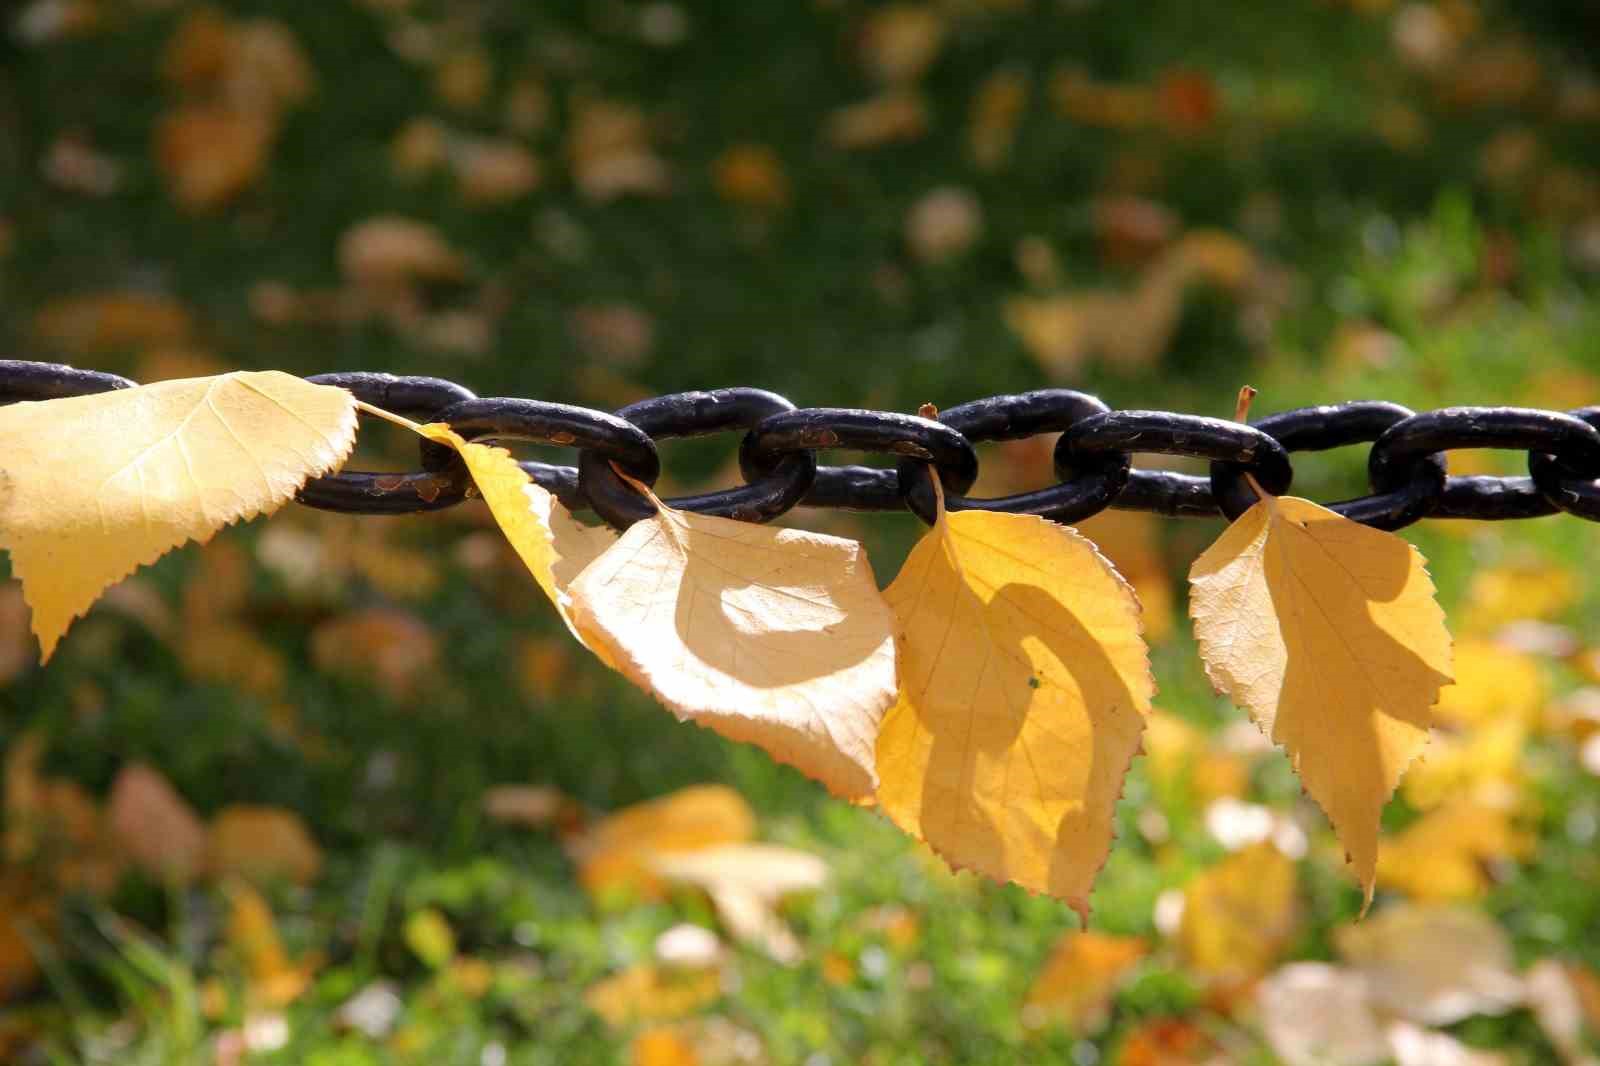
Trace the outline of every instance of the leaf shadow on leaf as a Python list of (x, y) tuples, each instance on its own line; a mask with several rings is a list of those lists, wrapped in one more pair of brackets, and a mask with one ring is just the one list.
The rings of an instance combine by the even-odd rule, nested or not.
[[(1024, 638), (1040, 641), (1069, 677), (1063, 678), (1046, 666), (1018, 686), (995, 693), (985, 664), (980, 664), (978, 689), (970, 698), (978, 701), (999, 694), (1012, 714), (1002, 717), (975, 706), (973, 714), (984, 714), (986, 723), (1003, 723), (1003, 729), (936, 730), (924, 719), (933, 743), (922, 801), (924, 811), (937, 810), (941, 804), (961, 803), (962, 820), (974, 823), (968, 841), (981, 842), (982, 849), (957, 857), (963, 864), (1005, 869), (1014, 865), (1005, 852), (1030, 834), (1049, 835), (1040, 843), (1050, 856), (1048, 880), (1052, 893), (1081, 903), (1110, 843), (1112, 821), (1108, 813), (1080, 803), (1065, 812), (1055, 825), (1045, 828), (1022, 821), (1005, 788), (985, 804), (973, 795), (971, 780), (985, 760), (998, 757), (1007, 760), (1006, 779), (1014, 771), (1037, 774), (1041, 779), (1033, 795), (1117, 795), (1136, 746), (1112, 724), (1118, 716), (1129, 716), (1135, 738), (1144, 725), (1134, 696), (1092, 632), (1070, 610), (1039, 587), (1012, 582), (996, 590), (987, 603), (964, 584), (957, 595), (972, 601), (958, 609), (974, 611), (993, 644), (991, 655), (1029, 664)], [(1071, 768), (1035, 765), (1025, 747), (1009, 755), (1031, 713), (1043, 708), (1051, 686), (1073, 684), (1084, 695), (1085, 713), (1090, 723), (1090, 756), (1081, 780), (1065, 783), (1049, 776)], [(1004, 830), (997, 822), (1002, 818), (1014, 823)]]
[[(847, 640), (836, 632), (847, 629), (848, 619), (834, 608), (821, 606), (799, 596), (744, 579), (698, 552), (688, 552), (674, 615), (675, 628), (685, 648), (709, 667), (754, 688), (785, 688), (844, 671), (869, 658), (883, 642), (877, 639)], [(769, 629), (773, 617), (792, 616), (799, 625), (790, 629)], [(697, 619), (706, 620), (708, 610), (720, 613), (725, 625), (697, 625)], [(724, 634), (729, 628), (740, 632), (741, 640), (708, 639), (708, 634)], [(818, 625), (822, 614), (837, 614), (837, 619)]]
[[(1364, 600), (1361, 611), (1341, 611), (1337, 620), (1327, 616), (1328, 606), (1317, 602), (1301, 575), (1289, 573), (1282, 548), (1267, 557), (1285, 571), (1279, 580), (1266, 582), (1276, 616), (1283, 620), (1298, 619), (1299, 625), (1285, 627), (1285, 669), (1278, 706), (1329, 708), (1331, 700), (1357, 686), (1371, 695), (1363, 715), (1347, 713), (1338, 716), (1356, 727), (1335, 738), (1327, 736), (1329, 713), (1312, 719), (1303, 714), (1276, 717), (1270, 739), (1296, 752), (1339, 745), (1339, 765), (1346, 768), (1381, 767), (1388, 773), (1389, 756), (1378, 732), (1377, 713), (1425, 732), (1434, 724), (1431, 706), (1417, 706), (1417, 701), (1397, 698), (1397, 689), (1414, 687), (1418, 678), (1432, 676), (1447, 684), (1450, 680), (1377, 622), (1370, 604), (1397, 601), (1410, 583), (1413, 548), (1404, 540), (1362, 536), (1361, 569), (1356, 573), (1328, 553), (1328, 563), (1348, 578), (1352, 596)], [(1361, 816), (1363, 823), (1375, 827), (1388, 796), (1375, 803), (1352, 771), (1334, 773), (1308, 766), (1295, 757), (1296, 768), (1320, 805), (1328, 795), (1339, 795), (1344, 806), (1371, 808)], [(1316, 643), (1342, 647), (1356, 664), (1382, 664), (1382, 673), (1331, 674), (1327, 657), (1290, 639), (1290, 634), (1304, 633), (1311, 626), (1327, 627), (1328, 639)], [(1284, 518), (1285, 536), (1310, 536), (1303, 522)], [(1337, 826), (1343, 839), (1352, 827)], [(1375, 855), (1363, 857), (1362, 866), (1375, 860)], [(1290, 592), (1305, 588), (1305, 598)]]

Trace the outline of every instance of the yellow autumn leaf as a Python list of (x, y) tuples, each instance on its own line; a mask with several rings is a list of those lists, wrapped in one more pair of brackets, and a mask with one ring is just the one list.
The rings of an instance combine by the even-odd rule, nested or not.
[(1022, 1015), (1024, 1026), (1034, 1028), (1056, 1021), (1078, 1034), (1091, 1035), (1102, 1030), (1108, 1022), (1111, 1002), (1122, 976), (1149, 951), (1149, 945), (1143, 938), (1118, 936), (1090, 931), (1067, 932), (1027, 992)]
[(755, 813), (738, 793), (722, 785), (694, 786), (621, 810), (598, 822), (570, 845), (582, 885), (595, 895), (619, 888), (628, 888), (644, 898), (658, 898), (664, 894), (661, 880), (651, 869), (651, 862), (661, 856), (746, 842), (755, 834)]
[(1370, 902), (1374, 885), (1380, 813), (1403, 773), (1427, 743), (1439, 689), (1450, 682), (1451, 641), (1421, 554), (1400, 537), (1355, 523), (1309, 501), (1292, 497), (1265, 497), (1234, 522), (1191, 567), (1191, 606), (1201, 656), (1212, 684), (1246, 710), (1265, 734), (1285, 747), (1308, 792), (1328, 814)]
[(1512, 716), (1489, 722), (1468, 734), (1443, 733), (1436, 735), (1424, 755), (1406, 774), (1402, 787), (1403, 795), (1410, 804), (1420, 810), (1430, 810), (1460, 796), (1501, 810), (1512, 809), (1519, 803), (1524, 787), (1522, 757), (1527, 735), (1527, 725)]
[(1185, 963), (1197, 974), (1222, 984), (1245, 985), (1266, 973), (1288, 947), (1299, 921), (1298, 883), (1294, 864), (1270, 843), (1259, 843), (1236, 853), (1192, 880), (1184, 891), (1184, 907), (1177, 941)]
[(189, 540), (205, 541), (226, 524), (276, 510), (311, 477), (336, 470), (350, 453), (356, 434), (356, 402), (346, 390), (312, 384), (274, 370), (179, 380), (95, 395), (14, 404), (0, 409), (0, 437), (6, 441), (5, 467), (0, 473), (0, 547), (6, 548), (33, 612), (32, 623), (46, 660), (72, 621), (84, 613), (106, 587)]
[(313, 955), (292, 963), (280, 937), (271, 908), (258, 891), (245, 882), (230, 882), (226, 887), (229, 909), (226, 933), (227, 942), (248, 978), (250, 998), (259, 1005), (270, 1008), (283, 1007), (297, 999), (309, 985), (313, 974), (320, 964), (320, 959)]
[(1071, 529), (1037, 517), (978, 511), (945, 514), (941, 498), (938, 521), (920, 541), (885, 594), (901, 630), (900, 696), (877, 737), (878, 805), (900, 828), (927, 842), (952, 865), (1062, 898), (1086, 917), (1088, 891), (1111, 846), (1114, 804), (1142, 733), (1154, 691), (1136, 596), (1090, 542)]
[(777, 761), (791, 764), (846, 799), (870, 795), (877, 782), (873, 767), (873, 744), (882, 714), (895, 698), (895, 655), (892, 618), (880, 594), (865, 552), (857, 542), (801, 530), (769, 527), (675, 510), (651, 496), (658, 514), (635, 524), (568, 587), (578, 628), (633, 681), (684, 720), (707, 726), (729, 739), (756, 744)]
[(1445, 902), (1474, 899), (1484, 894), (1492, 885), (1486, 866), (1490, 862), (1529, 855), (1535, 839), (1514, 827), (1509, 811), (1462, 798), (1436, 809), (1380, 845), (1377, 869), (1378, 882), (1422, 902)]
[(534, 483), (506, 449), (467, 441), (443, 423), (421, 425), (387, 412), (367, 407), (363, 408), (459, 452), (480, 494), (508, 541), (555, 607), (572, 634), (609, 666), (614, 665), (606, 651), (579, 631), (572, 614), (568, 587), (579, 572), (617, 540), (617, 534), (606, 526), (589, 527), (578, 522), (549, 491)]
[(1496, 721), (1512, 719), (1529, 728), (1538, 726), (1547, 696), (1544, 670), (1532, 655), (1485, 640), (1467, 639), (1461, 642), (1455, 657), (1455, 682), (1441, 693), (1435, 713), (1440, 722), (1475, 728)]
[(304, 886), (316, 879), (322, 868), (322, 854), (303, 822), (293, 811), (269, 806), (231, 805), (219, 810), (208, 828), (207, 845), (209, 869), (214, 876), (263, 881), (282, 878)]
[(612, 1027), (621, 1027), (640, 1022), (664, 1021), (691, 1014), (722, 996), (722, 976), (713, 968), (671, 968), (650, 964), (636, 964), (592, 985), (584, 993), (584, 1003)]

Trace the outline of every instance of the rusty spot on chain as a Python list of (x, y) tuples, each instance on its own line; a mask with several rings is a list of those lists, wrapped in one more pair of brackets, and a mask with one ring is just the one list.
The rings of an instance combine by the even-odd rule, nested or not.
[(825, 428), (805, 430), (801, 436), (801, 445), (808, 447), (832, 447), (838, 445), (839, 441), (838, 435), (835, 431)]
[(375, 487), (384, 492), (393, 492), (405, 485), (405, 478), (401, 475), (381, 475), (374, 479)]
[(576, 438), (573, 433), (565, 431), (560, 431), (550, 435), (549, 440), (552, 444), (561, 445), (569, 445), (574, 443)]
[(426, 502), (433, 503), (441, 494), (441, 485), (436, 479), (422, 482), (418, 482), (415, 486), (415, 490), (418, 496)]
[(894, 453), (924, 459), (932, 459), (932, 454), (926, 449), (910, 441), (896, 441), (889, 448)]

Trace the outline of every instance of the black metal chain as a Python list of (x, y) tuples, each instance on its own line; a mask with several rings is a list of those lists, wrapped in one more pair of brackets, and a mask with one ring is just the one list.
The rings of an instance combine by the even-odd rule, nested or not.
[[(777, 394), (749, 387), (679, 393), (636, 403), (613, 413), (538, 400), (478, 397), (462, 386), (439, 378), (336, 372), (309, 381), (346, 388), (364, 402), (423, 421), (447, 423), (467, 440), (526, 441), (577, 448), (576, 467), (522, 461), (521, 468), (573, 510), (592, 509), (619, 529), (648, 516), (654, 507), (615, 472), (652, 486), (660, 475), (658, 440), (740, 430), (741, 487), (670, 500), (672, 506), (754, 522), (765, 522), (799, 505), (873, 511), (908, 509), (931, 523), (935, 506), (931, 480), (919, 468), (937, 472), (949, 510), (988, 509), (1075, 522), (1109, 507), (1180, 517), (1236, 517), (1256, 500), (1246, 472), (1268, 493), (1284, 494), (1294, 482), (1291, 454), (1369, 442), (1369, 495), (1328, 505), (1354, 521), (1396, 530), (1424, 518), (1513, 519), (1565, 513), (1600, 522), (1600, 405), (1564, 413), (1513, 407), (1453, 407), (1419, 414), (1387, 401), (1362, 401), (1290, 410), (1245, 423), (1160, 411), (1113, 410), (1093, 396), (1060, 388), (986, 398), (950, 408), (934, 419), (890, 412), (832, 408), (799, 409)], [(308, 506), (349, 513), (402, 514), (451, 507), (469, 496), (470, 476), (452, 449), (423, 440), (419, 470), (403, 473), (343, 472), (309, 481), (296, 498)], [(1058, 484), (997, 499), (968, 499), (980, 465), (974, 443), (1017, 439), (1059, 432), (1053, 457)], [(0, 403), (56, 399), (134, 387), (125, 377), (46, 363), (0, 359)], [(1528, 453), (1529, 477), (1449, 476), (1445, 453), (1460, 448), (1501, 448)], [(1134, 454), (1181, 455), (1211, 460), (1209, 477), (1135, 468)], [(818, 466), (816, 452), (836, 449), (896, 456), (898, 467)]]

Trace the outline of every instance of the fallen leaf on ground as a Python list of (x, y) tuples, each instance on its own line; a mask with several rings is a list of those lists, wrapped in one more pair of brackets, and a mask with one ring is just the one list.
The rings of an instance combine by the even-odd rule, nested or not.
[(1025, 1026), (1032, 1028), (1056, 1021), (1077, 1035), (1091, 1036), (1101, 1031), (1109, 1020), (1110, 1006), (1122, 976), (1149, 951), (1149, 945), (1142, 938), (1117, 936), (1090, 931), (1073, 931), (1065, 934), (1032, 984), (1025, 999), (1022, 1018)]
[(1268, 842), (1239, 851), (1193, 879), (1184, 889), (1184, 906), (1177, 939), (1185, 963), (1197, 974), (1227, 986), (1244, 986), (1265, 974), (1287, 948), (1298, 927), (1301, 912), (1295, 864)]
[(829, 116), (825, 129), (826, 138), (837, 148), (854, 149), (876, 147), (890, 143), (916, 141), (926, 133), (930, 122), (928, 105), (920, 95), (908, 91), (892, 90), (874, 98), (836, 110)]
[(652, 964), (640, 964), (628, 968), (589, 987), (584, 994), (584, 1002), (610, 1026), (621, 1027), (641, 1022), (664, 1021), (688, 1015), (713, 1002), (722, 995), (721, 977), (715, 969), (672, 969)]
[(1257, 986), (1257, 1004), (1263, 1031), (1272, 1050), (1289, 1066), (1376, 1066), (1389, 1056), (1389, 1045), (1367, 1000), (1366, 982), (1358, 975), (1325, 963), (1307, 962), (1288, 964), (1265, 979)]
[(370, 607), (326, 620), (312, 630), (309, 642), (312, 662), (322, 671), (371, 682), (390, 699), (407, 702), (438, 674), (439, 642), (421, 617), (393, 607)]
[(1516, 717), (1508, 716), (1487, 723), (1464, 735), (1446, 732), (1437, 733), (1421, 759), (1408, 770), (1402, 785), (1403, 794), (1408, 802), (1420, 810), (1430, 810), (1452, 799), (1470, 799), (1485, 806), (1506, 810), (1516, 807), (1524, 789), (1523, 756), (1527, 735), (1526, 725)]
[(801, 946), (775, 909), (785, 895), (819, 889), (827, 879), (827, 866), (819, 857), (790, 848), (764, 844), (732, 844), (682, 853), (656, 855), (649, 860), (651, 869), (665, 879), (699, 887), (708, 894), (728, 931), (741, 940), (757, 945), (778, 961), (789, 965), (801, 959)]
[(1367, 981), (1371, 1000), (1382, 1008), (1424, 1025), (1449, 1025), (1476, 1014), (1502, 1014), (1522, 1001), (1523, 993), (1508, 935), (1486, 914), (1465, 906), (1404, 904), (1391, 907), (1368, 919), (1334, 930), (1333, 941), (1347, 964)]
[(1241, 798), (1249, 788), (1250, 762), (1245, 756), (1214, 746), (1210, 735), (1187, 721), (1158, 708), (1151, 712), (1142, 744), (1145, 765), (1164, 807), (1176, 805), (1204, 807), (1221, 798)]
[(571, 844), (582, 885), (593, 894), (620, 887), (628, 887), (643, 898), (659, 898), (664, 886), (650, 866), (657, 857), (746, 842), (755, 834), (755, 815), (748, 805), (734, 790), (718, 785), (694, 786), (624, 809), (601, 820)]
[(790, 197), (790, 183), (779, 156), (770, 146), (763, 144), (736, 144), (723, 151), (712, 164), (712, 178), (717, 191), (724, 200), (749, 208), (771, 210), (787, 207)]
[(207, 831), (200, 818), (160, 772), (143, 763), (133, 763), (123, 768), (114, 780), (107, 803), (107, 819), (111, 833), (117, 845), (132, 864), (151, 876), (185, 885), (204, 869)]
[(1307, 790), (1330, 818), (1370, 902), (1376, 875), (1380, 813), (1403, 773), (1427, 743), (1434, 701), (1450, 679), (1451, 641), (1421, 554), (1400, 537), (1353, 522), (1302, 498), (1268, 496), (1237, 519), (1193, 565), (1191, 609), (1202, 660), (1214, 687), (1245, 709), (1268, 736), (1285, 747)]
[(56, 917), (55, 902), (50, 896), (37, 894), (24, 878), (8, 872), (7, 876), (0, 879), (0, 1004), (29, 989), (38, 979), (41, 971), (34, 949), (34, 937), (48, 936), (53, 932)]
[(570, 816), (575, 805), (573, 801), (554, 786), (501, 785), (490, 788), (484, 794), (482, 802), (485, 815), (494, 821), (533, 828), (544, 828)]
[(1435, 712), (1439, 720), (1465, 727), (1478, 727), (1509, 718), (1531, 728), (1537, 727), (1546, 696), (1544, 676), (1539, 662), (1531, 656), (1485, 640), (1470, 639), (1460, 642), (1455, 655), (1455, 683), (1442, 690)]
[(154, 154), (174, 199), (187, 211), (202, 212), (222, 206), (257, 181), (264, 169), (277, 131), (274, 119), (258, 111), (208, 103), (185, 105), (164, 116), (157, 126)]
[(990, 171), (998, 169), (1006, 163), (1011, 153), (1018, 126), (1027, 107), (1029, 80), (1026, 74), (1018, 70), (1005, 69), (995, 72), (982, 83), (973, 97), (970, 110), (968, 145), (970, 155), (980, 169)]
[(225, 525), (278, 509), (311, 477), (338, 469), (353, 447), (356, 429), (355, 401), (348, 391), (310, 383), (270, 370), (174, 381), (95, 395), (16, 404), (0, 409), (0, 434), (8, 443), (0, 506), (0, 547), (7, 549), (33, 613), (32, 623), (46, 660), (67, 628), (108, 586), (191, 539), (204, 542)]
[(1395, 1066), (1509, 1066), (1510, 1061), (1504, 1054), (1471, 1048), (1449, 1034), (1431, 1031), (1414, 1024), (1402, 1021), (1390, 1024), (1386, 1033)]
[(122, 857), (109, 840), (103, 813), (88, 791), (76, 781), (43, 775), (41, 768), (46, 746), (42, 734), (28, 730), (7, 745), (4, 763), (4, 830), (0, 840), (0, 871), (9, 866), (27, 872), (36, 883), (57, 893), (75, 891), (104, 896), (114, 888), (122, 871)]
[(1174, 1017), (1149, 1021), (1132, 1030), (1122, 1042), (1115, 1066), (1224, 1066), (1229, 1060), (1215, 1038), (1193, 1022)]
[(173, 345), (187, 342), (194, 330), (194, 319), (183, 305), (168, 297), (136, 292), (108, 292), (62, 297), (45, 304), (36, 312), (32, 324), (33, 337), (44, 347), (74, 354), (89, 355), (105, 354), (157, 345)]
[(758, 745), (777, 761), (793, 765), (845, 799), (870, 795), (878, 781), (873, 768), (873, 743), (881, 717), (895, 695), (895, 653), (891, 615), (879, 592), (864, 550), (857, 542), (801, 530), (776, 528), (674, 510), (638, 486), (658, 508), (656, 515), (635, 524), (568, 587), (577, 629), (630, 679), (686, 721), (703, 725), (730, 739)]
[(256, 1005), (269, 1009), (283, 1007), (297, 999), (308, 987), (319, 962), (315, 957), (304, 958), (298, 963), (291, 962), (281, 940), (272, 911), (259, 892), (244, 882), (231, 882), (227, 888), (229, 911), (226, 934), (227, 944), (240, 961), (249, 983), (249, 996)]
[(899, 700), (884, 719), (877, 743), (878, 804), (900, 828), (930, 844), (948, 863), (1064, 899), (1086, 919), (1090, 887), (1110, 848), (1114, 805), (1144, 727), (1154, 689), (1134, 594), (1092, 544), (1071, 529), (1039, 518), (982, 511), (944, 512), (941, 493), (937, 523), (919, 541), (885, 594), (901, 630)]
[(1405, 893), (1418, 902), (1441, 902), (1473, 899), (1485, 893), (1492, 885), (1485, 866), (1492, 861), (1527, 857), (1536, 842), (1533, 837), (1514, 828), (1507, 810), (1483, 805), (1463, 796), (1439, 807), (1380, 845), (1377, 871), (1379, 884)]
[(881, 82), (892, 84), (914, 81), (924, 73), (937, 56), (946, 34), (946, 17), (935, 4), (893, 3), (876, 9), (866, 20), (860, 34), (862, 63), (868, 73)]
[(284, 809), (264, 806), (235, 805), (222, 808), (213, 819), (208, 830), (208, 860), (210, 873), (219, 877), (237, 876), (254, 882), (281, 878), (303, 885), (315, 880), (322, 868), (322, 854), (298, 814)]

